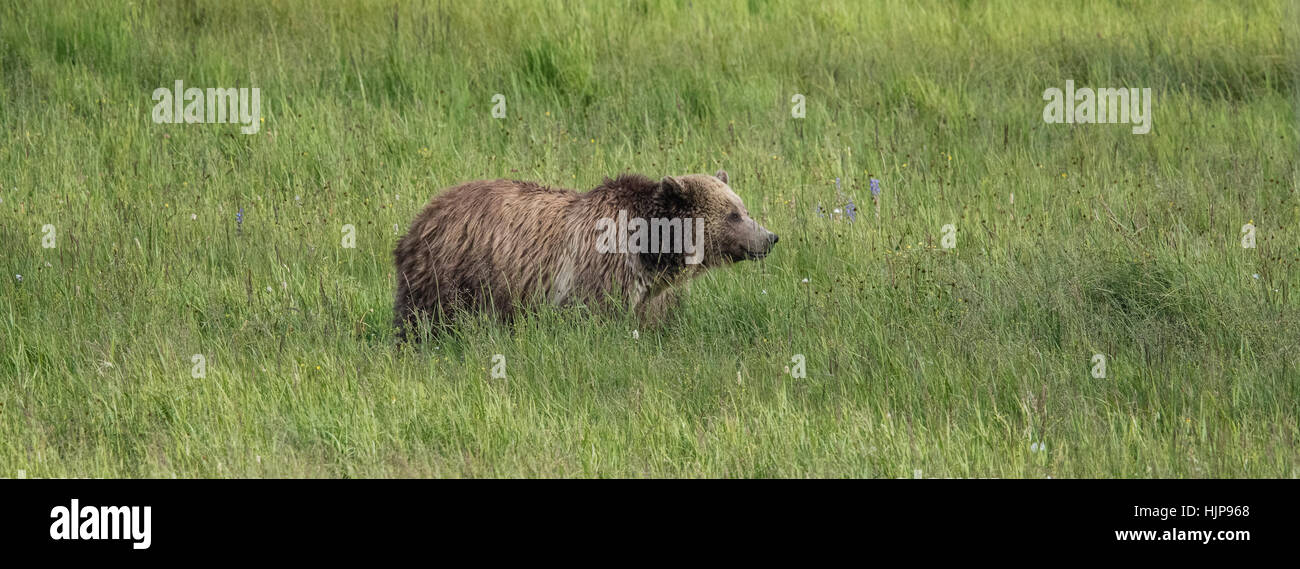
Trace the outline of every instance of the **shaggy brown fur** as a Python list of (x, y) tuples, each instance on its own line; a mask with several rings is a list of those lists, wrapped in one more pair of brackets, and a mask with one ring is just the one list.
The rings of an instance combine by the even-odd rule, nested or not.
[[(394, 250), (397, 280), (394, 314), (400, 340), (417, 320), (426, 319), (445, 327), (460, 310), (489, 310), (506, 320), (531, 303), (611, 305), (616, 296), (653, 324), (667, 315), (676, 304), (679, 285), (705, 270), (739, 260), (763, 258), (778, 238), (751, 219), (740, 198), (729, 188), (725, 171), (715, 175), (668, 176), (657, 182), (638, 174), (625, 174), (585, 193), (511, 180), (475, 181), (456, 186), (433, 198), (417, 216)], [(599, 218), (617, 218), (621, 209), (631, 218), (703, 218), (704, 224), (703, 256), (699, 264), (688, 264), (684, 253), (602, 253), (597, 250)]]

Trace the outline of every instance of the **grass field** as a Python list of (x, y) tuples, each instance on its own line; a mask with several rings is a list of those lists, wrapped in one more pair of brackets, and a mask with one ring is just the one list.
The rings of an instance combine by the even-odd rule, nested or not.
[[(8, 1), (0, 9), (0, 477), (552, 477), (1296, 477), (1300, 471), (1300, 240), (1297, 6), (1284, 2), (1113, 2), (1048, 4), (1030, 12), (1018, 2), (683, 2), (421, 2)], [(392, 334), (392, 244), (424, 202), (440, 189), (468, 179), (509, 177), (586, 190), (624, 169), (659, 176), (713, 171), (724, 168), (756, 219), (783, 237), (769, 259), (712, 272), (694, 283), (683, 313), (664, 330), (637, 330), (636, 321), (575, 310), (539, 312), (508, 328), (480, 320), (437, 342), (397, 350)], [(1070, 79), (1079, 86), (1152, 88), (1152, 131), (1135, 136), (1128, 125), (1045, 124), (1043, 92)], [(195, 87), (259, 87), (261, 132), (244, 136), (234, 124), (154, 124), (151, 93), (178, 80)], [(816, 214), (851, 200), (857, 220)], [(867, 184), (872, 176), (882, 181), (878, 218)], [(806, 378), (785, 372), (797, 353), (806, 359)], [(343, 225), (356, 226), (356, 248), (342, 247)], [(941, 248), (945, 224), (955, 225), (956, 247)], [(506, 379), (490, 377), (496, 354), (504, 355)], [(806, 117), (792, 118), (793, 95), (804, 95)], [(1256, 226), (1256, 248), (1242, 247), (1246, 223)], [(506, 119), (491, 116), (497, 93), (506, 99)], [(1105, 378), (1093, 378), (1095, 353), (1105, 357)]]

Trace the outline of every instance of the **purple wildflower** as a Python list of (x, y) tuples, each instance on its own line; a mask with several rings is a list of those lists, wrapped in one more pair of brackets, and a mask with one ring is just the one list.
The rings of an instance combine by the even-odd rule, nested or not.
[(851, 199), (845, 207), (845, 211), (851, 222), (856, 222), (856, 205)]
[(870, 189), (873, 199), (878, 198), (881, 192), (880, 187), (880, 183), (878, 179), (872, 178), (870, 180)]
[(825, 212), (820, 204), (818, 204), (816, 209), (816, 213), (819, 218), (825, 218), (826, 216)]

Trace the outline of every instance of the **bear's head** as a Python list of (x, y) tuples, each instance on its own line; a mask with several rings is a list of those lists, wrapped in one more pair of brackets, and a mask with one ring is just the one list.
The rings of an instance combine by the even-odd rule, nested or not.
[[(664, 177), (655, 188), (655, 200), (661, 213), (673, 218), (691, 220), (692, 230), (688, 237), (698, 252), (688, 256), (696, 264), (706, 268), (724, 265), (738, 261), (762, 259), (768, 255), (779, 238), (751, 218), (742, 200), (729, 186), (727, 172), (719, 170), (714, 176), (702, 174)], [(696, 236), (703, 238), (703, 244), (694, 242)], [(701, 222), (704, 229), (698, 229)]]

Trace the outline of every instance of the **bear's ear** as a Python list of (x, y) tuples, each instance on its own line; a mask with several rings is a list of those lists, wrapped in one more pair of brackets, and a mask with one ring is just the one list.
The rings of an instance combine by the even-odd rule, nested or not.
[(673, 198), (684, 198), (686, 194), (685, 188), (681, 181), (672, 176), (665, 176), (660, 183), (657, 192), (663, 196)]
[(665, 211), (673, 212), (681, 210), (687, 204), (691, 202), (686, 185), (678, 178), (671, 176), (665, 176), (655, 189), (655, 200), (660, 208), (664, 208)]
[(725, 184), (729, 184), (728, 176), (725, 170), (718, 170), (715, 176), (717, 178)]

